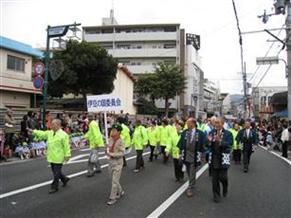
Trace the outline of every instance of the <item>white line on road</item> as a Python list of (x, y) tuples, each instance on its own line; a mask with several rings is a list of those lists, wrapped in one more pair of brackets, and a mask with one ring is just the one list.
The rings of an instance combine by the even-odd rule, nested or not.
[(286, 158), (285, 158), (273, 151), (269, 151), (267, 148), (260, 145), (258, 146), (265, 150), (271, 153), (276, 156), (285, 161), (290, 165), (291, 165), (291, 161)]
[[(63, 164), (66, 165), (73, 164), (77, 163), (88, 162), (88, 159), (83, 159), (81, 160), (77, 160), (71, 161), (71, 160)], [(98, 158), (100, 159), (98, 160), (107, 159), (109, 158), (107, 156), (103, 156)]]
[[(2, 194), (0, 194), (0, 199), (6, 198), (11, 196), (19, 194), (25, 192), (29, 191), (45, 186), (50, 185), (52, 182), (52, 180), (44, 182), (34, 185), (19, 189)], [(80, 176), (88, 172), (86, 171), (88, 170), (84, 170), (73, 174), (68, 175), (69, 178), (72, 178)], [(136, 155), (128, 158), (126, 158), (126, 160), (130, 160), (136, 158)], [(104, 164), (106, 165), (102, 165), (101, 168), (105, 168), (108, 167), (108, 164)], [(144, 156), (150, 153), (151, 152), (146, 152), (142, 155)]]
[[(165, 201), (149, 215), (148, 214), (147, 218), (157, 218), (170, 206), (183, 194), (188, 187), (188, 182), (186, 182), (174, 193)], [(208, 164), (206, 164), (197, 172), (196, 177), (197, 180), (208, 168)]]
[[(75, 156), (71, 158), (70, 159), (68, 162), (68, 163), (72, 162), (76, 162), (74, 161), (82, 158), (85, 157), (86, 157), (90, 155), (90, 153), (86, 154), (82, 154)], [(99, 155), (104, 154), (106, 153), (104, 152), (98, 152)]]
[(90, 151), (92, 149), (88, 148), (84, 148), (86, 149), (80, 149), (80, 151)]

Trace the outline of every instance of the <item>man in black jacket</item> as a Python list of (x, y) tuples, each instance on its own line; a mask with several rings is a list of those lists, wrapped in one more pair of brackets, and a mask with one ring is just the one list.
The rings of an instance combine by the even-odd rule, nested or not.
[(237, 136), (236, 138), (237, 142), (242, 144), (243, 148), (242, 147), (243, 158), (244, 172), (247, 173), (249, 169), (250, 158), (253, 150), (252, 146), (257, 142), (256, 134), (252, 128), (251, 130), (251, 125), (249, 121), (246, 121), (245, 124), (245, 128), (241, 130), (240, 131)]
[(215, 129), (210, 132), (208, 138), (209, 143), (210, 147), (210, 156), (209, 158), (212, 171), (212, 186), (213, 192), (214, 202), (218, 203), (220, 200), (220, 181), (223, 186), (223, 196), (226, 197), (228, 190), (228, 180), (227, 171), (230, 164), (230, 157), (231, 147), (233, 143), (233, 138), (232, 133), (227, 130), (223, 129), (224, 123), (222, 118), (217, 118), (215, 122)]
[(193, 195), (193, 190), (196, 180), (196, 170), (197, 166), (201, 163), (201, 154), (204, 150), (205, 143), (206, 141), (205, 134), (201, 131), (197, 129), (196, 119), (192, 118), (187, 119), (187, 124), (188, 128), (182, 132), (180, 139), (177, 146), (179, 147), (181, 154), (181, 156), (183, 163), (186, 167), (187, 174), (189, 179), (189, 185), (187, 190), (186, 193), (188, 197), (192, 197)]

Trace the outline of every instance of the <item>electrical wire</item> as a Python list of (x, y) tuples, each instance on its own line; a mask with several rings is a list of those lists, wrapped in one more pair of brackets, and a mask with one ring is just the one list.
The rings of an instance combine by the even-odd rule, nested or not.
[[(258, 72), (259, 68), (260, 70), (261, 65), (258, 65), (254, 73), (250, 78), (249, 80), (248, 78), (248, 82), (251, 82), (254, 78)], [(276, 42), (275, 40), (269, 47), (268, 50), (264, 56), (265, 57), (267, 57), (269, 53), (273, 47)], [(276, 35), (279, 36), (284, 28), (285, 24), (284, 23), (280, 30), (278, 34)]]

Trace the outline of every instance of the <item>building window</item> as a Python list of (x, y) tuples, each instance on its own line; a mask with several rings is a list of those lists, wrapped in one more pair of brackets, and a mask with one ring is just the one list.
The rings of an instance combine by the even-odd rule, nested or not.
[(10, 69), (11, 70), (24, 72), (25, 66), (25, 59), (19, 58), (14, 56), (8, 55), (7, 60), (7, 69)]

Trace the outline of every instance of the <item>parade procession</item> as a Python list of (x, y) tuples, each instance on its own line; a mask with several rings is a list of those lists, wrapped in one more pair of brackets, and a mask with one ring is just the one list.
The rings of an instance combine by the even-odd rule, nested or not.
[(0, 218), (17, 218), (112, 218), (116, 217), (135, 218), (181, 217), (230, 218), (291, 218), (291, 81), (289, 71), (291, 44), (291, 0), (204, 1), (194, 0), (176, 1), (149, 0), (134, 1), (130, 0), (70, 1), (41, 1), (0, 0)]

